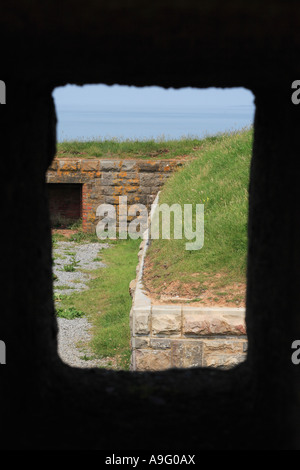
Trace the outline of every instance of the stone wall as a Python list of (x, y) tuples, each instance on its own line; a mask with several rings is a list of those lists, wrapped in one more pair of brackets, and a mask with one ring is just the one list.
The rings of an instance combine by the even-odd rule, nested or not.
[(119, 196), (127, 196), (128, 205), (139, 203), (146, 205), (148, 209), (155, 196), (166, 180), (174, 170), (183, 165), (179, 160), (118, 160), (86, 159), (71, 158), (67, 159), (54, 159), (49, 167), (46, 178), (47, 183), (82, 184), (82, 210), (83, 230), (89, 232), (93, 232), (98, 221), (96, 214), (96, 209), (101, 203), (113, 204), (116, 208), (118, 214)]
[(213, 367), (228, 368), (236, 365), (246, 359), (247, 343), (245, 325), (245, 314), (244, 309), (216, 308), (202, 308), (171, 305), (153, 305), (149, 306), (134, 308), (132, 314), (133, 318), (132, 353), (132, 370), (160, 370), (175, 367)]
[[(216, 308), (194, 307), (182, 305), (153, 305), (151, 299), (145, 292), (143, 285), (143, 273), (144, 261), (150, 241), (148, 229), (140, 246), (136, 278), (129, 287), (133, 298), (132, 308), (130, 314), (131, 340), (131, 370), (161, 370), (170, 368), (209, 367), (215, 367), (225, 369), (235, 366), (246, 359), (247, 343), (244, 308)], [(159, 192), (152, 206), (149, 221), (149, 228), (155, 210), (158, 204)]]

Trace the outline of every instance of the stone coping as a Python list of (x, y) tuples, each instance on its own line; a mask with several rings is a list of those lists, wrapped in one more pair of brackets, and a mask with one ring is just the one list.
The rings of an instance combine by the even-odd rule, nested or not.
[(88, 172), (108, 172), (115, 171), (119, 172), (126, 171), (155, 172), (169, 172), (175, 167), (179, 167), (183, 165), (184, 161), (180, 158), (168, 159), (158, 159), (154, 160), (148, 159), (104, 159), (100, 157), (92, 157), (88, 158), (82, 157), (56, 157), (49, 166), (48, 171), (56, 171), (61, 172), (68, 171), (75, 172), (79, 171)]

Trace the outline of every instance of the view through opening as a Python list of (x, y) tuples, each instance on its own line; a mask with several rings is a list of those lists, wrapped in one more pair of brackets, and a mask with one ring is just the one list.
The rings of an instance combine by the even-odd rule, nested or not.
[[(230, 368), (246, 358), (247, 342), (244, 317), (246, 278), (248, 184), (252, 147), (253, 95), (246, 89), (194, 89), (166, 90), (156, 87), (141, 88), (97, 85), (78, 87), (69, 85), (53, 91), (59, 120), (57, 154), (46, 174), (53, 234), (53, 270), (54, 298), (59, 328), (59, 355), (63, 361), (75, 367), (100, 367), (129, 370), (161, 370), (172, 367), (197, 367), (202, 366)], [(148, 239), (141, 243), (148, 227)]]

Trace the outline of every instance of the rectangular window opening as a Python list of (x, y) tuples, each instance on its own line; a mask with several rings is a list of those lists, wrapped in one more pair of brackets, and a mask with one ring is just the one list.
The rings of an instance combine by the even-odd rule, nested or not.
[(58, 229), (68, 229), (81, 220), (82, 216), (82, 184), (66, 183), (49, 183), (47, 186), (49, 200), (50, 218), (52, 227)]
[[(70, 233), (54, 234), (53, 264), (54, 296), (59, 328), (59, 355), (63, 361), (74, 367), (156, 371), (171, 368), (207, 367), (228, 369), (244, 361), (247, 355), (245, 313), (248, 194), (249, 172), (252, 151), (254, 103), (252, 94), (246, 89), (164, 90), (157, 87), (141, 88), (98, 85), (79, 87), (70, 85), (54, 90), (58, 119), (58, 152), (47, 173), (49, 203), (52, 228), (71, 229)], [(141, 234), (145, 231), (155, 201), (169, 205), (169, 213), (159, 217), (160, 227), (156, 238), (149, 232), (149, 243), (142, 244)], [(190, 237), (197, 229), (196, 205), (204, 206), (204, 240)], [(71, 335), (75, 330), (74, 357), (64, 353), (68, 340), (68, 321)], [(101, 239), (99, 235), (101, 222), (110, 235)], [(176, 231), (175, 211), (182, 219)], [(185, 205), (193, 206), (191, 211), (185, 210)], [(164, 240), (163, 233), (171, 235)]]

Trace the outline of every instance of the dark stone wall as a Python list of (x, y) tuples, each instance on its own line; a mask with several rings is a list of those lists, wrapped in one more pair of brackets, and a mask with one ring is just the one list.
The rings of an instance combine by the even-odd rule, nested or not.
[[(1, 386), (1, 447), (17, 449), (25, 448), (172, 449), (266, 449), (299, 448), (299, 366), (293, 366), (290, 359), (292, 340), (300, 338), (299, 311), (299, 149), (298, 140), (300, 108), (291, 104), (291, 82), (300, 76), (298, 56), (300, 37), (298, 4), (294, 1), (280, 2), (205, 1), (181, 0), (150, 2), (134, 0), (126, 2), (67, 1), (63, 3), (19, 0), (1, 7), (0, 38), (3, 45), (1, 80), (6, 82), (7, 104), (0, 109), (1, 150), (3, 175), (0, 188), (2, 207), (2, 265), (0, 334), (7, 347), (7, 364), (0, 368)], [(53, 87), (67, 83), (127, 83), (133, 85), (190, 86), (246, 86), (256, 94), (255, 136), (250, 188), (247, 318), (249, 348), (248, 361), (229, 371), (202, 369), (144, 373), (133, 373), (72, 369), (59, 362), (56, 350), (56, 324), (52, 299), (51, 244), (49, 214), (46, 194), (45, 173), (55, 153), (55, 113), (51, 93)]]

